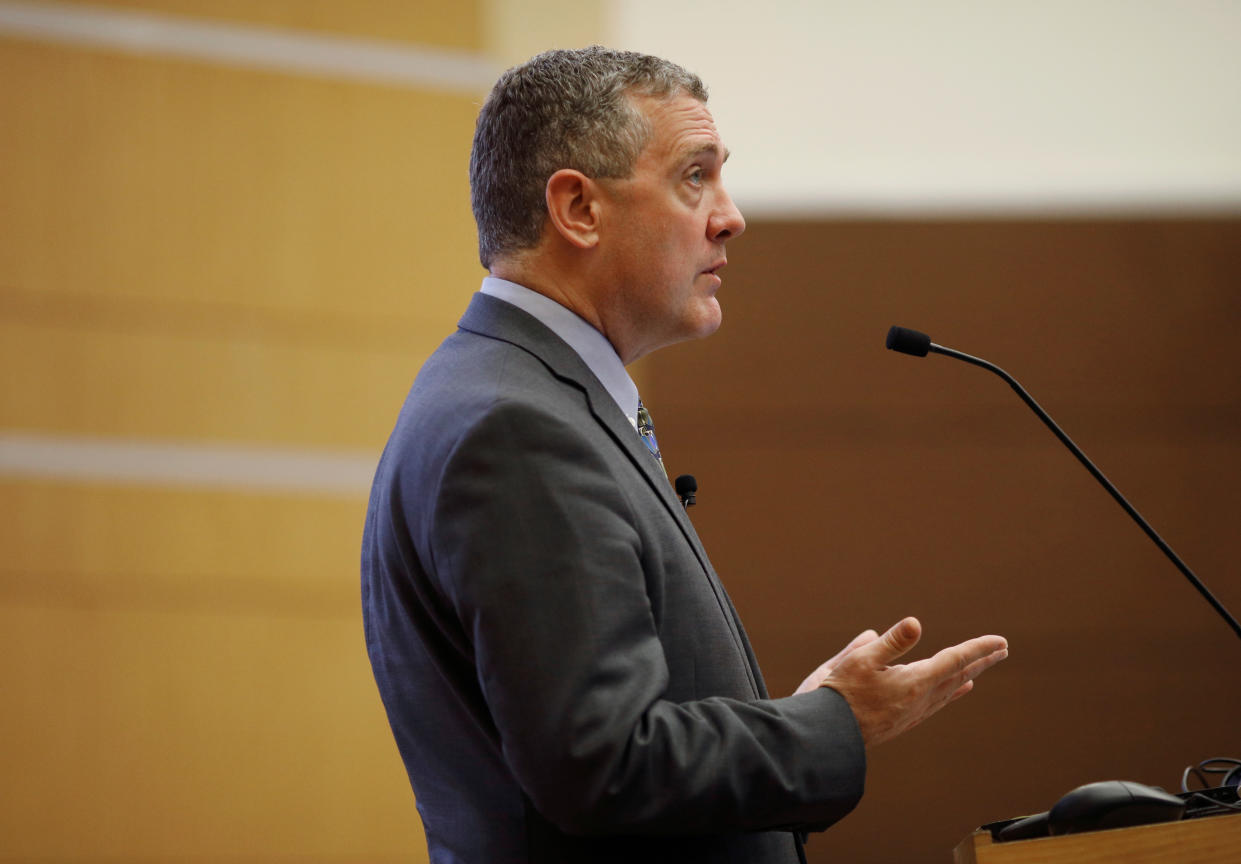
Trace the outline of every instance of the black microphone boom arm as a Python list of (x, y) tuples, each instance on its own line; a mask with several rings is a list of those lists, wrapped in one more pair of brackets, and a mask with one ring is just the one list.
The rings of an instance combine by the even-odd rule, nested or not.
[(1225, 621), (1237, 636), (1241, 639), (1241, 626), (1204, 584), (1099, 469), (1019, 383), (1002, 368), (986, 360), (933, 343), (925, 333), (895, 326), (889, 329), (886, 344), (889, 349), (917, 356), (935, 353), (954, 358), (988, 370), (1004, 380), (1107, 491)]

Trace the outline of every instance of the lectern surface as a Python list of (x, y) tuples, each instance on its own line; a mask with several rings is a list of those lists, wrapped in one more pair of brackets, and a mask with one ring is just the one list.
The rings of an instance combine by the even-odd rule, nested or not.
[(1002, 843), (994, 843), (989, 831), (978, 831), (958, 844), (953, 853), (954, 864), (1149, 864), (1164, 864), (1171, 861), (1236, 861), (1241, 853), (1241, 814), (1230, 814), (1183, 821)]

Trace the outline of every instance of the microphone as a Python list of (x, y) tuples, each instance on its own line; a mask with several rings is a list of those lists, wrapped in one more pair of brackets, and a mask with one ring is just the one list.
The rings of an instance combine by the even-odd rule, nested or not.
[(1106, 477), (1015, 379), (1004, 370), (988, 361), (933, 343), (928, 335), (912, 329), (894, 326), (889, 329), (885, 343), (888, 349), (915, 356), (924, 357), (930, 352), (954, 358), (988, 370), (1004, 380), (1096, 479), (1227, 623), (1236, 635), (1241, 639), (1241, 626), (1204, 584)]
[(676, 493), (682, 504), (686, 508), (695, 504), (695, 497), (698, 487), (695, 476), (686, 474), (675, 477), (674, 486)]
[(914, 356), (922, 357), (926, 356), (932, 344), (928, 335), (914, 330), (896, 326), (891, 326), (885, 341), (886, 348)]

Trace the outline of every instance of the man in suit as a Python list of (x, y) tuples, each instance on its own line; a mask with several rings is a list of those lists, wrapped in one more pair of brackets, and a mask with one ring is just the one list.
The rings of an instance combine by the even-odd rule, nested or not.
[(1007, 654), (1003, 638), (982, 636), (914, 664), (891, 665), (919, 639), (919, 622), (906, 618), (882, 636), (868, 630), (810, 675), (794, 696), (770, 699), (738, 617), (663, 469), (647, 417), (624, 365), (662, 346), (715, 332), (725, 244), (746, 226), (720, 180), (726, 155), (697, 77), (658, 58), (596, 48), (543, 54), (503, 75), (480, 112), (471, 161), (471, 186), (483, 264), (491, 271), (458, 327), (420, 370), (377, 470), (365, 530), (362, 565), (366, 643), (435, 862), (794, 862), (802, 856), (800, 833), (825, 828), (848, 813), (862, 795), (866, 748), (898, 734), (969, 690), (976, 676)]

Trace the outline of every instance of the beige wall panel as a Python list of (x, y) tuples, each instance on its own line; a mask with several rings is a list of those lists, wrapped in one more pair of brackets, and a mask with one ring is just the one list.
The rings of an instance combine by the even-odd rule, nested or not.
[(0, 603), (27, 603), (84, 608), (191, 609), (259, 614), (324, 616), (358, 613), (358, 566), (366, 504), (365, 497), (317, 497), (158, 487), (63, 483), (7, 478), (0, 481), (0, 547), (6, 551), (0, 567)]
[(555, 48), (577, 48), (609, 41), (607, 14), (602, 0), (484, 0), (483, 24), (490, 54), (505, 67), (518, 64), (541, 52)]
[(0, 321), (0, 427), (89, 435), (294, 444), (379, 451), (391, 429), (404, 394), (426, 353), (445, 335), (448, 327), (409, 333), (409, 349), (377, 350), (361, 344), (306, 345), (241, 335), (193, 334)]
[(0, 818), (0, 857), (28, 860), (200, 860), (409, 861), (426, 854), (411, 796), (370, 675), (355, 609), (340, 610), (334, 617), (223, 616), (191, 610), (157, 611), (55, 609), (21, 605), (0, 608), (0, 675), (6, 683), (6, 706), (0, 717), (4, 787)]
[(234, 308), (279, 307), (319, 310), (349, 321), (369, 318), (454, 320), (464, 298), (481, 277), (468, 201), (467, 162), (477, 102), (468, 96), (437, 94), (0, 40), (0, 126), (22, 133), (0, 136), (0, 290), (187, 300)]
[[(103, 436), (283, 444), (378, 451), (419, 362), (452, 328), (479, 276), (465, 170), (477, 99), (8, 40), (0, 40), (0, 127), (17, 131), (0, 141), (0, 427)], [(0, 677), (4, 691), (2, 776), (19, 779), (0, 791), (0, 859), (80, 860), (389, 861), (427, 860), (414, 803), (371, 677), (361, 633), (357, 572), (365, 498), (2, 480), (0, 544)], [(476, 50), (479, 26), (474, 4), (135, 2), (110, 6)]]
[(107, 3), (66, 0), (72, 4), (176, 14), (199, 18), (390, 40), (470, 50), (478, 50), (481, 19), (478, 3), (466, 0), (352, 0), (348, 3), (337, 0), (155, 0), (111, 0)]
[(4, 776), (24, 778), (6, 790), (0, 823), (0, 856), (78, 860), (244, 856), (263, 861), (282, 854), (304, 860), (417, 860), (424, 847), (414, 804), (373, 683), (361, 634), (357, 566), (365, 502), (358, 498), (308, 497), (9, 481), (0, 484), (0, 510), (9, 515), (0, 531), (6, 558), (0, 573), (0, 670), (7, 701), (0, 732), (13, 743), (0, 758)]

